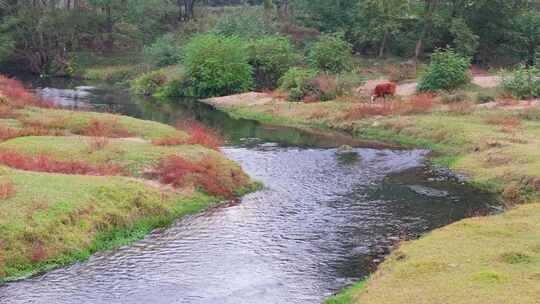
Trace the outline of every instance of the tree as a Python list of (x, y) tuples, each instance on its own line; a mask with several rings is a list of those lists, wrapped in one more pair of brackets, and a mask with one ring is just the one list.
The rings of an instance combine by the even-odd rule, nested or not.
[(523, 54), (529, 66), (534, 65), (536, 52), (540, 50), (540, 11), (529, 11), (517, 17), (515, 21), (515, 29), (516, 49)]
[(363, 31), (366, 38), (380, 42), (379, 43), (379, 49), (378, 53), (379, 57), (383, 57), (390, 36), (396, 34), (401, 28), (410, 8), (408, 1), (398, 0), (367, 0), (360, 3), (360, 17), (367, 24), (362, 26), (365, 30)]

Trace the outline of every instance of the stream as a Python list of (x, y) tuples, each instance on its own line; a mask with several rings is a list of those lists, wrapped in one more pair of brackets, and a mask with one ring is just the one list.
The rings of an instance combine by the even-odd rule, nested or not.
[[(195, 119), (222, 132), (229, 140), (223, 151), (226, 156), (240, 163), (248, 174), (265, 185), (263, 190), (248, 195), (239, 200), (178, 221), (172, 227), (156, 230), (140, 241), (113, 251), (97, 253), (88, 261), (0, 287), (0, 303), (75, 303), (153, 303), (217, 304), (236, 303), (264, 304), (283, 303), (321, 303), (324, 299), (370, 274), (399, 240), (415, 238), (429, 231), (466, 217), (490, 212), (496, 200), (493, 196), (478, 191), (464, 184), (459, 177), (432, 168), (424, 162), (428, 151), (380, 148), (342, 134), (326, 134), (265, 125), (250, 120), (234, 119), (224, 113), (195, 101), (181, 101), (178, 106), (155, 106), (150, 102), (132, 97), (123, 91), (103, 84), (71, 83), (59, 81), (51, 83), (33, 83), (38, 93), (64, 106), (108, 111), (171, 124), (180, 119)], [(351, 149), (339, 149), (343, 145), (350, 145)]]

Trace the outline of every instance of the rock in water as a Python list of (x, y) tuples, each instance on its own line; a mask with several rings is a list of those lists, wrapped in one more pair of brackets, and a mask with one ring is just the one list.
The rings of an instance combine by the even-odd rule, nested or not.
[(418, 185), (409, 185), (407, 187), (416, 193), (422, 195), (430, 197), (446, 197), (450, 194), (447, 191), (439, 190), (432, 188), (424, 186)]

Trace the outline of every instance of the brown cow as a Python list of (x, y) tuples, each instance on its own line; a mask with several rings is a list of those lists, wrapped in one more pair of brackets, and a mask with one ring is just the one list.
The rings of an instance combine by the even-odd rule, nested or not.
[(386, 82), (380, 84), (376, 86), (371, 97), (371, 102), (373, 102), (378, 98), (382, 98), (386, 99), (387, 96), (394, 96), (396, 92), (397, 85), (395, 83), (391, 82)]

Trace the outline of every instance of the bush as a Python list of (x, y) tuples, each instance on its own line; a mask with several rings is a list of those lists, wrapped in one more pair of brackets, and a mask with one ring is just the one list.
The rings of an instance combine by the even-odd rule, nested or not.
[(299, 68), (295, 67), (290, 69), (281, 77), (279, 81), (280, 85), (280, 89), (288, 94), (288, 99), (291, 101), (298, 101), (302, 100), (306, 96), (311, 94), (314, 92), (313, 81), (317, 76), (318, 72), (312, 69)]
[(487, 103), (495, 101), (496, 98), (494, 94), (486, 93), (481, 93), (483, 92), (479, 93), (478, 93), (476, 97), (476, 102), (480, 104)]
[(175, 64), (181, 61), (181, 48), (179, 38), (173, 34), (169, 33), (164, 35), (160, 37), (152, 44), (148, 46), (145, 46), (143, 52), (145, 61), (160, 67)]
[(276, 88), (278, 81), (284, 74), (295, 62), (297, 58), (293, 47), (291, 43), (287, 38), (281, 37), (265, 37), (253, 41), (248, 46), (249, 62), (253, 68), (256, 86), (259, 89), (272, 89)]
[(538, 68), (528, 68), (525, 66), (521, 65), (513, 72), (511, 76), (504, 79), (503, 82), (503, 88), (510, 93), (515, 96), (519, 98), (540, 97), (540, 80), (537, 78), (540, 73)]
[(160, 70), (154, 71), (143, 74), (132, 81), (130, 87), (131, 91), (135, 94), (140, 95), (150, 96), (157, 92), (159, 88), (166, 84), (167, 78), (164, 72)]
[(217, 21), (215, 25), (210, 31), (213, 34), (221, 36), (236, 36), (244, 38), (253, 38), (255, 39), (264, 36), (274, 35), (279, 32), (276, 24), (268, 21), (263, 11), (250, 9), (235, 9), (233, 13), (226, 14)]
[(445, 50), (438, 50), (433, 53), (430, 64), (427, 68), (425, 73), (421, 79), (418, 88), (419, 91), (432, 91), (445, 90), (449, 91), (457, 88), (470, 82), (471, 78), (469, 71), (470, 65), (470, 60), (457, 54), (451, 49)]
[(345, 72), (336, 76), (337, 86), (337, 95), (340, 96), (348, 95), (352, 95), (355, 90), (364, 83), (365, 83), (366, 79), (362, 76), (357, 73), (351, 72)]
[(312, 66), (322, 71), (336, 73), (340, 73), (348, 68), (352, 59), (352, 49), (350, 44), (340, 37), (336, 35), (324, 35), (316, 42), (312, 46), (308, 54), (308, 58)]
[(451, 93), (443, 92), (441, 95), (441, 102), (444, 104), (449, 104), (461, 102), (465, 101), (468, 97), (464, 92), (460, 91), (461, 92)]
[(244, 92), (249, 90), (252, 86), (253, 81), (252, 74), (252, 67), (249, 65), (247, 53), (243, 45), (245, 42), (237, 37), (225, 37), (212, 34), (205, 34), (194, 38), (184, 47), (184, 63), (186, 71), (186, 76), (191, 83), (191, 88), (194, 95), (198, 97), (206, 97), (228, 95)]

